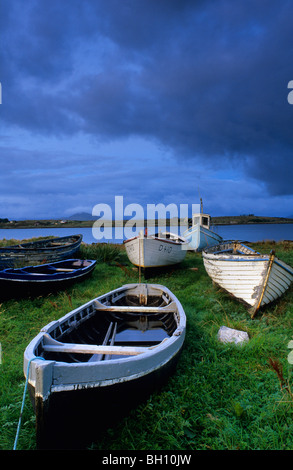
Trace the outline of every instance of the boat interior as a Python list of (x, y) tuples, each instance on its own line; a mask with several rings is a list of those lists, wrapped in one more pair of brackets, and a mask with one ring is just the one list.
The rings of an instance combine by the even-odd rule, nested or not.
[(242, 243), (235, 241), (233, 242), (226, 242), (206, 248), (204, 251), (215, 255), (219, 254), (238, 255), (259, 255), (259, 253), (247, 246)]
[(156, 233), (150, 236), (150, 237), (162, 239), (171, 241), (175, 243), (181, 244), (187, 241), (185, 239), (179, 235), (169, 232), (158, 232)]
[(139, 284), (135, 287), (119, 290), (95, 300), (89, 305), (82, 307), (70, 315), (64, 321), (57, 322), (57, 326), (45, 334), (42, 341), (35, 350), (35, 354), (49, 360), (65, 362), (92, 362), (110, 360), (143, 353), (156, 346), (171, 336), (178, 326), (177, 305), (163, 291), (152, 289), (148, 293), (149, 285)]

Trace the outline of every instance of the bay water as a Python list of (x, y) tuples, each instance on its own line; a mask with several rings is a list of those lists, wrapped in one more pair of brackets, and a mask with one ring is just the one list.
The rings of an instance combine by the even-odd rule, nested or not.
[[(248, 224), (238, 225), (219, 225), (210, 228), (226, 240), (235, 240), (253, 242), (269, 240), (279, 241), (286, 240), (293, 240), (293, 224)], [(112, 229), (112, 238), (108, 239), (103, 239), (97, 240), (93, 233), (92, 227), (81, 228), (77, 227), (73, 228), (64, 227), (56, 228), (37, 228), (13, 229), (0, 229), (0, 240), (4, 239), (8, 240), (13, 239), (19, 240), (28, 239), (35, 237), (55, 236), (60, 237), (70, 235), (79, 234), (83, 234), (83, 242), (88, 244), (100, 242), (113, 243), (122, 243), (124, 239), (115, 239), (115, 228)], [(136, 227), (131, 236), (136, 236), (143, 227)], [(153, 231), (149, 230), (150, 234), (158, 230), (153, 226)], [(124, 238), (130, 238), (128, 230), (128, 236)], [(163, 226), (158, 228), (164, 230)], [(172, 226), (170, 232), (174, 231)], [(168, 226), (166, 229), (169, 230)]]

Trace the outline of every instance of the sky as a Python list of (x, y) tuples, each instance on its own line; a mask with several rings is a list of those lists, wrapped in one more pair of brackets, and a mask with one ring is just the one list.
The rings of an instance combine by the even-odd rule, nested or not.
[(113, 208), (115, 196), (123, 196), (124, 205), (139, 204), (146, 210), (148, 204), (197, 204), (202, 197), (204, 211), (214, 216), (249, 214), (284, 217), (293, 217), (293, 106), (290, 102), (288, 84), (293, 78), (293, 36), (292, 31), (293, 1), (282, 0), (109, 0), (1, 0), (0, 15), (0, 78), (2, 93), (0, 108), (0, 218), (27, 219), (65, 218), (80, 212), (92, 213), (96, 204), (107, 204)]

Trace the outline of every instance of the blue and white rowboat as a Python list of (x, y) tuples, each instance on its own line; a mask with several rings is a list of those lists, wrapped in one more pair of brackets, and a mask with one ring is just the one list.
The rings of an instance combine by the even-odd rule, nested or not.
[(154, 284), (128, 284), (92, 300), (43, 327), (40, 332), (27, 347), (24, 354), (24, 372), (28, 380), (28, 387), (36, 414), (36, 435), (38, 449), (59, 448), (76, 448), (93, 439), (94, 435), (137, 404), (164, 383), (174, 371), (184, 343), (186, 326), (186, 317), (182, 306), (173, 293), (163, 286)]

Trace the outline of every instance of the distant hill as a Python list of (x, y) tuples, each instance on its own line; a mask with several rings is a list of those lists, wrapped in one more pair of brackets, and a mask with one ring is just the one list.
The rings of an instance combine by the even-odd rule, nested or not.
[[(95, 220), (95, 222), (98, 218), (98, 216), (93, 216), (90, 214), (85, 212), (81, 212), (65, 218), (66, 220), (79, 221), (88, 221)], [(124, 220), (128, 220), (132, 217), (124, 217)]]
[[(293, 218), (279, 217), (258, 216), (253, 214), (248, 215), (228, 216), (218, 216), (212, 217), (212, 221), (213, 225), (242, 224), (268, 223), (293, 223)], [(97, 216), (93, 216), (89, 213), (83, 212), (73, 214), (73, 215), (65, 218), (65, 220), (72, 221), (88, 221), (97, 220)], [(128, 217), (123, 220), (129, 219)]]
[(231, 216), (220, 216), (212, 217), (212, 221), (213, 225), (217, 225), (238, 224), (245, 224), (268, 223), (293, 223), (293, 218), (278, 217), (258, 216), (252, 214), (247, 215)]

